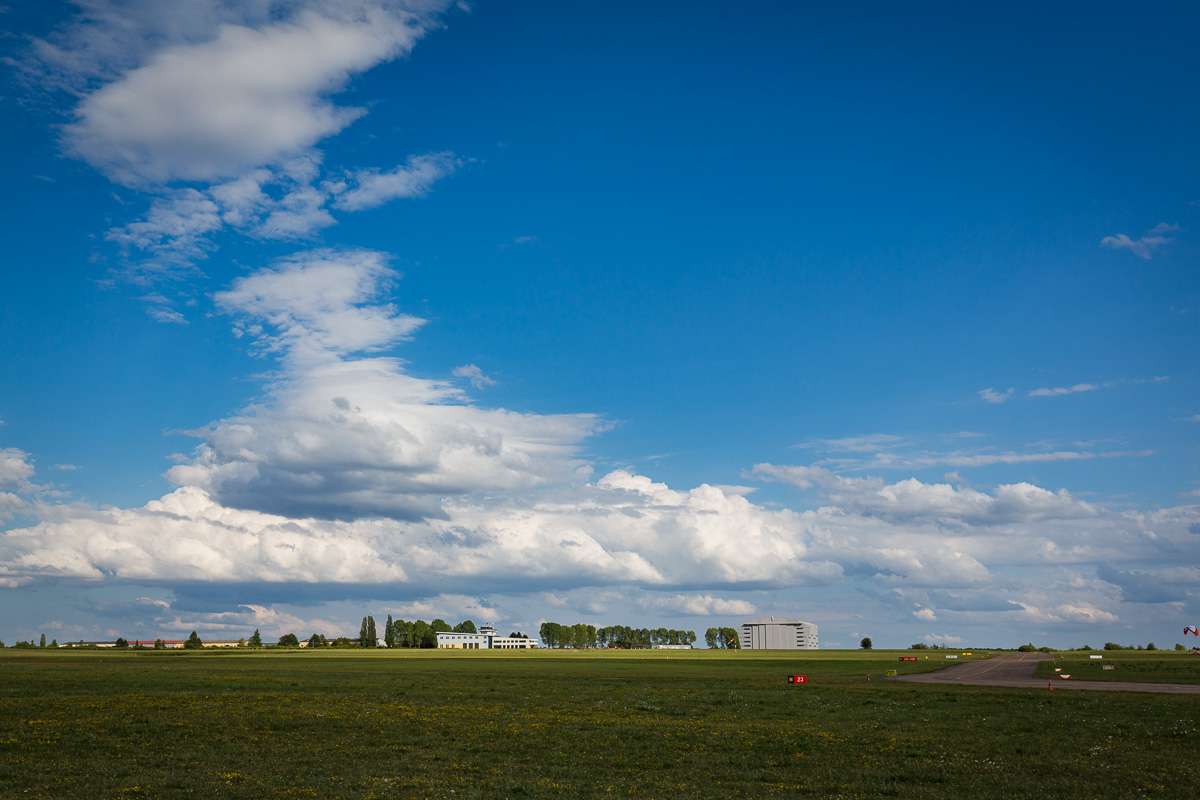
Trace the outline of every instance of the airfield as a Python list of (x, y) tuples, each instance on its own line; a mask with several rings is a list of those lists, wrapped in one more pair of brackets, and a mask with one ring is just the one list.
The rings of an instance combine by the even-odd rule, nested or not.
[[(1068, 691), (1048, 690), (1045, 672), (1059, 668), (1086, 675), (1093, 665), (1085, 654), (1055, 654), (1052, 659), (958, 654), (961, 665), (939, 673), (945, 656), (900, 663), (907, 651), (740, 652), (736, 651), (311, 651), (270, 649), (257, 651), (0, 651), (0, 797), (43, 798), (529, 798), (849, 798), (1103, 798), (1196, 796), (1200, 791), (1200, 702), (1194, 696), (1146, 691)], [(1200, 657), (1165, 652), (1107, 654), (1095, 673), (1135, 683), (1200, 685)], [(1037, 671), (1035, 686), (968, 685), (955, 671), (1008, 663)], [(905, 676), (950, 675), (952, 683), (883, 679), (890, 668)], [(979, 679), (1005, 680), (998, 665)]]
[(1094, 681), (1055, 677), (1043, 678), (1034, 677), (1038, 664), (1055, 660), (1050, 653), (1008, 653), (996, 655), (986, 661), (968, 662), (951, 666), (936, 672), (897, 676), (894, 680), (924, 683), (949, 684), (1054, 690), (1131, 691), (1176, 694), (1200, 694), (1200, 685), (1196, 684), (1122, 681)]

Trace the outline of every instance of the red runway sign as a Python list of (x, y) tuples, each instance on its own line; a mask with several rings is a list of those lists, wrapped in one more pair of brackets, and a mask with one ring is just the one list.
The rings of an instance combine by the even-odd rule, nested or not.
[(798, 684), (807, 684), (807, 675), (791, 675), (787, 677), (789, 683)]
[(918, 659), (917, 657), (913, 656), (910, 656), (906, 657), (900, 657), (899, 660), (902, 661), (917, 661)]

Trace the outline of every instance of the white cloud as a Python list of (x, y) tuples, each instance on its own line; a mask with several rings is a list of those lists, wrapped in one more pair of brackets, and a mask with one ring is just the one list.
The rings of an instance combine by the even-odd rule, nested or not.
[(755, 614), (758, 608), (752, 603), (739, 599), (722, 598), (718, 596), (697, 594), (679, 594), (671, 596), (648, 595), (642, 598), (640, 605), (654, 611), (670, 612), (678, 615), (701, 616), (743, 616)]
[(1014, 600), (1013, 603), (1022, 609), (1021, 616), (1029, 620), (1040, 624), (1068, 622), (1087, 624), (1114, 624), (1120, 621), (1117, 615), (1097, 608), (1087, 603), (1067, 603), (1052, 607), (1042, 608), (1023, 602)]
[(982, 390), (978, 393), (983, 400), (989, 403), (998, 404), (1005, 402), (1011, 397), (1014, 391), (1012, 387), (1003, 392), (999, 392), (990, 387)]
[[(448, 0), (253, 0), (247, 3), (201, 0), (166, 7), (148, 0), (86, 0), (77, 19), (60, 33), (36, 42), (21, 68), (50, 87), (65, 88), (79, 97), (75, 121), (63, 127), (63, 147), (119, 183), (154, 194), (146, 216), (111, 229), (106, 237), (120, 246), (123, 264), (112, 276), (143, 286), (197, 272), (193, 265), (216, 249), (218, 233), (231, 230), (258, 240), (303, 240), (336, 223), (330, 207), (351, 210), (373, 207), (398, 197), (420, 197), (463, 162), (452, 153), (437, 152), (414, 156), (394, 170), (361, 169), (340, 180), (322, 180), (319, 143), (367, 112), (361, 108), (338, 107), (331, 99), (355, 75), (408, 53), (448, 7)], [(170, 302), (148, 308), (151, 317), (163, 322), (186, 322)]]
[(1143, 236), (1135, 240), (1123, 233), (1113, 236), (1103, 237), (1100, 245), (1114, 249), (1126, 249), (1140, 258), (1147, 260), (1151, 258), (1155, 250), (1162, 245), (1174, 240), (1170, 237), (1166, 237), (1161, 234), (1176, 232), (1180, 230), (1179, 225), (1160, 222)]
[(32, 486), (29, 480), (35, 473), (29, 454), (15, 447), (0, 448), (0, 489), (29, 490)]
[(1069, 387), (1041, 388), (1032, 390), (1028, 392), (1028, 396), (1033, 397), (1040, 397), (1059, 396), (1083, 392), (1096, 391), (1099, 387), (1093, 384), (1082, 383)]
[[(235, 281), (230, 289), (213, 295), (218, 308), (239, 318), (239, 332), (253, 336), (264, 351), (281, 352), (293, 363), (316, 361), (326, 363), (351, 352), (377, 351), (409, 336), (424, 321), (398, 312), (392, 304), (380, 301), (399, 276), (387, 266), (387, 256), (373, 251), (358, 250), (348, 251), (319, 250), (302, 253)], [(275, 334), (264, 331), (263, 324), (275, 329)]]
[[(792, 512), (765, 510), (703, 486), (681, 494), (633, 474), (617, 472), (593, 486), (560, 489), (533, 500), (498, 502), (486, 500), (445, 501), (446, 519), (417, 521), (366, 519), (342, 522), (290, 517), (224, 507), (201, 489), (186, 486), (140, 509), (60, 510), (33, 527), (9, 532), (0, 551), (0, 578), (67, 577), (98, 580), (382, 584), (431, 588), (514, 584), (531, 588), (552, 584), (575, 586), (623, 584), (664, 587), (701, 583), (734, 585), (795, 585), (839, 578), (838, 567), (807, 558), (802, 526)], [(706, 607), (710, 613), (740, 613), (749, 606), (704, 594), (668, 601), (681, 612)]]
[(903, 437), (890, 434), (881, 433), (833, 439), (823, 439), (801, 445), (794, 446), (800, 448), (811, 448), (816, 447), (835, 452), (872, 452), (892, 448), (904, 441)]
[(452, 370), (452, 374), (458, 377), (463, 377), (468, 378), (472, 386), (478, 389), (484, 388), (488, 386), (496, 385), (496, 381), (485, 375), (479, 367), (473, 364), (456, 367)]
[(934, 611), (928, 608), (922, 608), (912, 613), (915, 618), (924, 622), (930, 622), (937, 621), (937, 617)]
[(83, 98), (77, 110), (78, 120), (65, 129), (66, 148), (119, 182), (135, 186), (161, 184), (179, 180), (208, 182), (237, 175), (303, 152), (365, 113), (362, 109), (336, 107), (326, 97), (342, 88), (351, 76), (406, 53), (424, 33), (423, 19), (377, 4), (360, 4), (355, 13), (331, 15), (307, 8), (285, 20), (253, 27), (237, 24), (218, 25), (212, 40), (170, 44)]
[(1161, 222), (1147, 232), (1152, 235), (1167, 233), (1179, 232), (1182, 228), (1177, 224)]
[(962, 636), (955, 636), (947, 634), (928, 634), (921, 637), (925, 642), (932, 644), (961, 644), (963, 640)]
[(945, 484), (927, 484), (912, 478), (889, 484), (878, 478), (845, 478), (819, 467), (757, 464), (752, 473), (758, 477), (790, 484), (804, 489), (817, 487), (825, 499), (841, 510), (895, 521), (936, 520), (944, 524), (951, 523), (988, 526), (1014, 522), (1063, 518), (1095, 517), (1100, 512), (1087, 503), (1077, 500), (1064, 490), (1055, 493), (1027, 483), (1000, 485), (992, 496), (969, 488)]
[(406, 164), (385, 172), (374, 170), (359, 170), (350, 179), (357, 186), (349, 190), (343, 183), (329, 184), (327, 188), (338, 197), (333, 205), (339, 209), (355, 211), (377, 207), (395, 199), (424, 197), (437, 181), (452, 174), (462, 162), (453, 153), (443, 152), (409, 157)]
[(283, 369), (265, 401), (195, 433), (204, 440), (189, 463), (172, 467), (167, 475), (180, 486), (199, 486), (227, 505), (286, 515), (338, 518), (443, 516), (441, 498), (485, 491), (514, 490), (586, 479), (590, 470), (576, 457), (580, 442), (605, 426), (599, 418), (588, 414), (545, 416), (474, 407), (452, 384), (407, 376), (397, 359), (352, 357), (358, 351), (376, 351), (407, 337), (423, 321), (399, 313), (383, 294), (396, 278), (381, 254), (365, 251), (305, 253), (236, 281), (231, 290), (215, 295), (217, 306), (238, 317), (238, 329), (254, 339), (259, 349), (280, 354)]
[(108, 232), (107, 238), (125, 247), (135, 247), (144, 251), (181, 258), (195, 259), (203, 255), (208, 248), (207, 237), (222, 226), (219, 206), (201, 191), (189, 188), (165, 194), (155, 199), (146, 218)]

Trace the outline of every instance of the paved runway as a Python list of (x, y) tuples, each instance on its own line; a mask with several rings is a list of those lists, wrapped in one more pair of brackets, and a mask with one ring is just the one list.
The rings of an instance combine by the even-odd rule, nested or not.
[[(901, 676), (890, 679), (910, 682), (1012, 687), (1048, 690), (1050, 681), (1032, 676), (1038, 662), (1052, 658), (1048, 653), (1017, 653), (996, 655), (989, 659), (962, 663), (935, 672)], [(1056, 679), (1052, 682), (1054, 690), (1134, 691), (1182, 694), (1200, 694), (1200, 685), (1068, 680)]]

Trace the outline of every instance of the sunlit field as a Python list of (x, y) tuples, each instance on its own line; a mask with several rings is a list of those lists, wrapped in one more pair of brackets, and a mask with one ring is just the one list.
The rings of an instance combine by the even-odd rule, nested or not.
[[(0, 797), (240, 797), (427, 798), (574, 797), (877, 797), (978, 798), (1183, 797), (1200, 792), (1200, 697), (1122, 692), (1060, 692), (901, 683), (880, 680), (885, 669), (924, 670), (947, 664), (942, 653), (821, 651), (805, 655), (724, 651), (551, 652), (325, 651), (90, 652), (0, 651)], [(1121, 680), (1140, 680), (1135, 653), (1122, 655)], [(1186, 654), (1144, 654), (1191, 665)], [(788, 684), (788, 674), (807, 675), (807, 685)], [(901, 654), (922, 657), (919, 662), (897, 662)]]

